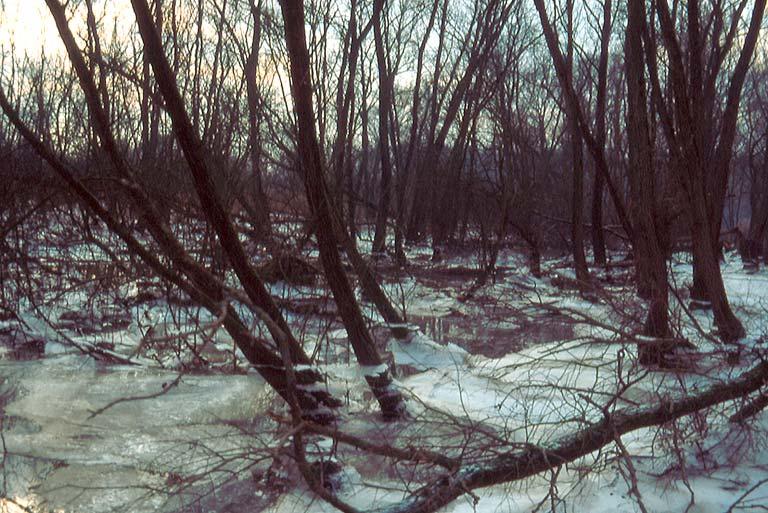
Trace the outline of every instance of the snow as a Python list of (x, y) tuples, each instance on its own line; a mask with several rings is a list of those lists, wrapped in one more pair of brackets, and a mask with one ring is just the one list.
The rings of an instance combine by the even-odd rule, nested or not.
[(410, 365), (420, 370), (461, 366), (469, 355), (465, 350), (455, 344), (439, 345), (421, 333), (416, 333), (406, 342), (395, 339), (391, 339), (388, 344), (388, 350), (394, 354), (397, 363)]
[(382, 363), (382, 364), (366, 366), (367, 365), (360, 365), (360, 370), (363, 375), (367, 377), (378, 377), (388, 372), (388, 368), (386, 364)]
[[(675, 373), (653, 372), (631, 365), (636, 356), (635, 342), (643, 337), (626, 338), (630, 330), (617, 322), (617, 306), (564, 295), (543, 282), (536, 283), (537, 295), (520, 300), (529, 306), (543, 303), (571, 313), (576, 319), (597, 321), (578, 324), (577, 339), (534, 345), (496, 359), (471, 354), (454, 344), (439, 344), (420, 333), (407, 342), (391, 339), (387, 346), (397, 365), (409, 365), (420, 371), (399, 381), (402, 387), (419, 401), (409, 401), (409, 408), (418, 418), (435, 409), (475, 423), (496, 427), (508, 440), (546, 446), (603, 416), (598, 406), (624, 387), (616, 407), (643, 406), (652, 401), (696, 391), (744, 371), (755, 359), (746, 355), (735, 369), (724, 364), (718, 346), (701, 338), (694, 325), (687, 321), (680, 304), (673, 300), (674, 313), (681, 321), (685, 333), (700, 346), (697, 364), (702, 372)], [(726, 404), (695, 422), (684, 418), (673, 425), (639, 430), (623, 436), (623, 444), (632, 455), (631, 463), (637, 475), (639, 496), (648, 512), (678, 512), (723, 513), (753, 486), (768, 478), (768, 453), (764, 439), (768, 430), (768, 421), (764, 412), (751, 428), (729, 426), (726, 416), (735, 406)], [(610, 445), (599, 455), (592, 455), (567, 466), (559, 474), (554, 499), (548, 475), (474, 491), (480, 501), (476, 504), (467, 494), (441, 510), (448, 513), (508, 511), (515, 512), (548, 511), (553, 504), (560, 510), (606, 513), (640, 511), (636, 494), (630, 492), (626, 463)], [(759, 338), (768, 331), (768, 273), (745, 277), (738, 262), (728, 261), (722, 268), (731, 303), (747, 328), (746, 347), (765, 346)], [(403, 500), (403, 494), (395, 491), (402, 483), (388, 479), (363, 480), (352, 468), (340, 497), (361, 511), (372, 511)], [(269, 511), (277, 513), (335, 511), (300, 487), (281, 498)], [(679, 263), (672, 268), (678, 286), (691, 282), (691, 265)], [(764, 504), (768, 497), (768, 483), (751, 492), (744, 505)], [(711, 311), (692, 314), (705, 331), (712, 330)], [(422, 310), (430, 307), (425, 291), (419, 291), (410, 305)], [(681, 473), (679, 461), (684, 461), (685, 473)], [(447, 308), (463, 308), (453, 303)]]
[[(603, 417), (602, 406), (619, 391), (621, 395), (610, 407), (635, 407), (694, 392), (741, 373), (765, 353), (768, 328), (768, 271), (748, 276), (734, 258), (721, 267), (730, 300), (748, 332), (737, 364), (728, 363), (720, 345), (701, 335), (713, 331), (711, 311), (685, 312), (685, 287), (692, 279), (690, 264), (678, 258), (669, 266), (682, 301), (672, 299), (673, 316), (683, 335), (697, 344), (693, 369), (677, 373), (649, 370), (635, 365), (638, 320), (643, 312), (626, 288), (612, 287), (610, 297), (585, 298), (575, 292), (556, 289), (548, 280), (525, 276), (523, 257), (506, 251), (498, 264), (509, 267), (495, 284), (485, 285), (480, 292), (496, 301), (493, 305), (461, 301), (455, 289), (430, 287), (411, 276), (384, 287), (410, 317), (465, 316), (482, 322), (483, 315), (507, 316), (507, 311), (535, 323), (547, 323), (554, 313), (574, 320), (574, 335), (561, 340), (527, 340), (523, 347), (496, 358), (471, 353), (446, 335), (440, 343), (417, 331), (407, 340), (388, 339), (385, 348), (394, 362), (395, 389), (407, 396), (408, 421), (383, 424), (364, 378), (390, 371), (388, 364), (369, 366), (350, 365), (345, 330), (332, 320), (289, 314), (289, 322), (302, 326), (301, 338), (308, 352), (320, 355), (316, 367), (329, 381), (304, 386), (309, 390), (326, 390), (344, 401), (339, 429), (371, 441), (436, 451), (447, 456), (465, 456), (470, 465), (481, 465), (490, 454), (528, 447), (549, 447)], [(157, 392), (178, 374), (151, 366), (158, 362), (137, 356), (138, 366), (102, 366), (75, 353), (50, 325), (31, 311), (21, 317), (29, 332), (48, 339), (45, 360), (14, 365), (25, 393), (6, 406), (7, 414), (34, 422), (39, 431), (4, 435), (17, 451), (36, 457), (60, 458), (76, 468), (79, 478), (98, 480), (97, 468), (108, 474), (99, 484), (124, 480), (163, 486), (162, 480), (144, 470), (158, 464), (158, 453), (181, 459), (179, 439), (201, 439), (225, 454), (248, 447), (250, 433), (230, 432), (222, 423), (239, 423), (280, 407), (256, 374), (185, 376), (179, 386), (152, 400), (123, 403), (87, 422), (88, 413), (116, 398)], [(683, 419), (672, 425), (638, 430), (622, 437), (638, 480), (639, 493), (648, 512), (721, 513), (768, 476), (768, 416), (765, 412), (748, 427), (732, 427), (726, 419), (738, 405), (724, 404), (705, 416)], [(554, 489), (547, 474), (474, 491), (480, 502), (466, 494), (443, 509), (444, 513), (495, 512), (569, 511), (620, 512), (640, 511), (637, 497), (629, 492), (627, 463), (612, 444), (561, 469)], [(337, 454), (344, 466), (340, 498), (362, 511), (370, 511), (403, 501), (406, 487), (418, 488), (427, 472), (347, 448)], [(161, 300), (136, 308), (130, 326), (111, 334), (118, 353), (131, 354), (150, 324), (163, 336), (187, 332), (192, 321), (206, 324), (215, 316), (186, 306), (174, 309), (174, 318), (168, 319), (168, 305)], [(336, 511), (295, 482), (268, 510), (275, 513)], [(327, 300), (326, 291), (316, 287), (294, 287), (278, 283), (271, 290), (282, 298)], [(313, 437), (312, 459), (334, 451), (337, 444), (327, 437)], [(285, 443), (284, 432), (267, 433), (257, 444)], [(748, 495), (757, 504), (766, 503), (768, 483)], [(72, 334), (78, 341), (93, 346), (105, 335)], [(69, 295), (68, 311), (86, 307), (87, 298)], [(365, 309), (373, 326), (389, 328), (368, 305)], [(544, 263), (563, 275), (571, 273), (559, 260)], [(466, 258), (454, 258), (440, 265), (469, 265)], [(131, 476), (117, 471), (103, 471), (109, 466), (130, 468)], [(59, 320), (64, 309), (51, 309), (48, 317)], [(138, 292), (135, 282), (126, 284), (125, 294)], [(409, 255), (430, 253), (422, 246)], [(179, 363), (160, 360), (167, 368)], [(232, 345), (225, 336), (216, 342)]]

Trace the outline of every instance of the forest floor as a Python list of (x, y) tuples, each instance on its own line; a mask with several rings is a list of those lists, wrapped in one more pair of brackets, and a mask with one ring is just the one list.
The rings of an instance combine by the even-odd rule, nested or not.
[[(286, 409), (248, 365), (211, 316), (153, 281), (126, 277), (103, 284), (92, 265), (61, 274), (59, 284), (39, 283), (39, 300), (0, 320), (0, 431), (4, 448), (1, 511), (17, 513), (27, 508), (68, 513), (114, 511), (221, 511), (326, 512), (334, 509), (309, 492), (284, 458)], [(765, 354), (768, 325), (768, 272), (746, 273), (735, 255), (728, 255), (722, 268), (730, 300), (749, 333), (737, 346), (725, 348), (714, 340), (711, 312), (687, 309), (691, 267), (686, 255), (676, 254), (669, 266), (675, 293), (672, 306), (676, 336), (692, 341), (697, 349), (681, 351), (677, 369), (650, 369), (636, 364), (636, 347), (644, 310), (632, 291), (631, 268), (620, 264), (593, 270), (596, 290), (586, 295), (571, 287), (572, 274), (565, 258), (545, 259), (542, 278), (529, 276), (525, 256), (513, 249), (502, 250), (496, 275), (481, 286), (474, 254), (453, 255), (432, 263), (427, 246), (409, 250), (410, 268), (401, 272), (385, 261), (379, 264), (382, 283), (397, 307), (404, 311), (414, 334), (408, 342), (394, 340), (371, 305), (360, 298), (380, 349), (393, 368), (399, 386), (408, 395), (409, 421), (381, 424), (324, 284), (294, 286), (280, 281), (270, 286), (300, 339), (329, 376), (329, 389), (344, 401), (343, 431), (383, 444), (429, 449), (479, 463), (508, 447), (553, 444), (595, 420), (610, 397), (617, 406), (639, 406), (722, 382), (748, 369)], [(650, 511), (717, 513), (760, 509), (768, 500), (768, 417), (764, 412), (746, 425), (731, 425), (727, 418), (739, 405), (729, 404), (664, 426), (637, 430), (613, 445), (550, 474), (475, 491), (447, 507), (445, 511)], [(364, 512), (396, 502), (430, 475), (430, 469), (406, 467), (348, 448), (337, 448), (337, 458), (345, 463), (338, 496)], [(81, 257), (99, 253), (91, 247), (69, 249)]]

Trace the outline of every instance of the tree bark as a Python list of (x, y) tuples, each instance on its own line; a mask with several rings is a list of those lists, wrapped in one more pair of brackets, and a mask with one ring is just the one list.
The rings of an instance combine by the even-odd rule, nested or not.
[[(582, 287), (588, 288), (589, 276), (584, 246), (583, 209), (584, 183), (584, 160), (582, 139), (577, 120), (572, 109), (567, 111), (573, 173), (572, 178), (571, 223), (571, 238), (575, 272), (576, 278)], [(567, 0), (566, 10), (568, 31), (567, 38), (567, 66), (570, 77), (574, 76), (573, 71), (574, 61), (573, 57), (574, 45), (573, 12), (573, 0)]]
[[(595, 136), (598, 145), (602, 147), (606, 146), (606, 108), (607, 86), (607, 74), (612, 17), (612, 0), (604, 0), (603, 5), (603, 17), (601, 31), (601, 46), (598, 64), (598, 73), (597, 94), (595, 114), (596, 121)], [(606, 255), (605, 236), (603, 226), (603, 198), (605, 183), (604, 176), (595, 169), (592, 189), (591, 230), (594, 263), (598, 265), (606, 265)]]
[[(375, 233), (372, 248), (373, 255), (384, 253), (386, 249), (386, 242), (387, 224), (391, 199), (391, 188), (392, 166), (389, 143), (389, 123), (393, 92), (393, 82), (388, 63), (388, 56), (386, 52), (381, 20), (383, 14), (381, 9), (377, 9), (378, 13), (373, 21), (374, 27), (375, 50), (378, 72), (378, 92), (379, 96), (378, 107), (378, 144), (380, 159), (380, 198), (375, 226)], [(383, 0), (378, 0), (378, 3), (383, 3)]]
[[(645, 23), (645, 0), (630, 0), (628, 4), (628, 16), (625, 47), (625, 65), (627, 81), (627, 135), (629, 142), (629, 171), (631, 188), (633, 196), (633, 220), (636, 236), (635, 247), (637, 263), (638, 288), (644, 291), (642, 296), (649, 300), (649, 310), (644, 330), (647, 336), (664, 338), (669, 336), (668, 289), (666, 266), (666, 256), (661, 245), (657, 228), (658, 219), (657, 212), (654, 162), (647, 108), (648, 109), (644, 68), (644, 56), (641, 36)], [(663, 354), (651, 354), (653, 350), (644, 347), (639, 350), (642, 363), (662, 363)]]
[(394, 419), (403, 417), (406, 413), (403, 396), (393, 385), (391, 374), (377, 352), (360, 310), (349, 282), (342, 268), (334, 227), (341, 226), (340, 221), (334, 220), (323, 169), (319, 144), (315, 128), (309, 56), (306, 44), (303, 0), (282, 0), (281, 7), (284, 23), (286, 43), (290, 59), (290, 67), (292, 82), (292, 92), (298, 125), (298, 148), (303, 170), (306, 192), (317, 227), (317, 234), (321, 260), (326, 276), (358, 361), (365, 368), (365, 377), (379, 403), (384, 418)]

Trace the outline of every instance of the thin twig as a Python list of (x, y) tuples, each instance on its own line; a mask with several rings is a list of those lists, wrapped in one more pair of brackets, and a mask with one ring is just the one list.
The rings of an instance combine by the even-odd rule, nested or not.
[[(649, 513), (645, 505), (639, 488), (637, 474), (635, 467), (631, 460), (631, 456), (626, 447), (621, 440), (621, 437), (617, 434), (614, 441), (622, 456), (629, 475), (628, 477), (629, 485), (629, 493), (635, 496), (638, 505), (642, 513)], [(621, 467), (619, 463), (619, 470)]]
[(167, 393), (181, 382), (182, 377), (185, 373), (181, 373), (171, 382), (164, 385), (162, 389), (158, 392), (150, 394), (116, 399), (103, 407), (96, 410), (89, 410), (90, 414), (88, 419), (91, 419), (120, 403), (144, 400), (158, 397)]
[(768, 483), (768, 477), (758, 482), (743, 493), (728, 509), (725, 513), (733, 513), (734, 509), (749, 495), (762, 485)]

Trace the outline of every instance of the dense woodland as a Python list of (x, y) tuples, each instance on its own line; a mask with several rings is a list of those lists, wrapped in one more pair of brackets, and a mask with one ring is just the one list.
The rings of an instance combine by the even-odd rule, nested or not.
[[(263, 417), (274, 437), (265, 463), (281, 452), (312, 495), (343, 511), (432, 512), (462, 497), (478, 500), (473, 490), (547, 474), (551, 511), (557, 510), (555, 484), (559, 468), (611, 445), (623, 459), (631, 498), (645, 512), (630, 455), (620, 437), (637, 429), (667, 425), (727, 403), (731, 423), (763, 416), (768, 368), (763, 342), (765, 306), (753, 311), (733, 307), (721, 269), (723, 259), (738, 260), (738, 271), (757, 280), (768, 257), (768, 37), (764, 34), (766, 0), (531, 0), (208, 0), (44, 1), (62, 45), (31, 51), (3, 42), (0, 85), (0, 345), (42, 344), (25, 316), (36, 311), (78, 352), (108, 365), (165, 365), (161, 356), (147, 364), (149, 346), (181, 341), (176, 352), (194, 352), (195, 373), (208, 362), (188, 343), (190, 327), (204, 342), (220, 331), (233, 345), (232, 354), (271, 388), (274, 401)], [(611, 393), (595, 395), (574, 386), (572, 400), (601, 414), (575, 423), (561, 442), (544, 444), (471, 419), (435, 412), (399, 382), (398, 357), (386, 340), (406, 346), (419, 340), (398, 289), (411, 275), (449, 270), (470, 277), (461, 291), (463, 300), (497, 295), (507, 273), (554, 286), (576, 301), (612, 306), (610, 320), (577, 314), (578, 322), (611, 331), (611, 343), (622, 347)], [(174, 334), (153, 335), (144, 329), (136, 347), (127, 350), (77, 339), (51, 317), (73, 291), (107, 302), (203, 312)], [(377, 436), (352, 430), (349, 393), (331, 385), (326, 365), (339, 363), (304, 336), (303, 323), (319, 314), (275, 293), (275, 282), (309, 286), (328, 301), (331, 320), (346, 332), (342, 344), (375, 413), (366, 421), (401, 436)], [(338, 479), (356, 460), (349, 452), (406, 468), (400, 499), (360, 508), (347, 501)], [(630, 407), (621, 395), (647, 375), (674, 375), (681, 370), (714, 379), (711, 388), (662, 391)], [(7, 511), (38, 511), (0, 487)], [(193, 479), (169, 473), (165, 492), (191, 488)], [(673, 280), (680, 257), (691, 267), (689, 283)], [(168, 395), (190, 369), (182, 365), (177, 379), (156, 393)], [(508, 343), (521, 348), (538, 342), (524, 333)], [(553, 307), (542, 301), (536, 322), (546, 323)], [(720, 364), (692, 371), (704, 354)], [(69, 320), (104, 324), (101, 314)], [(139, 314), (115, 320), (139, 327)]]

